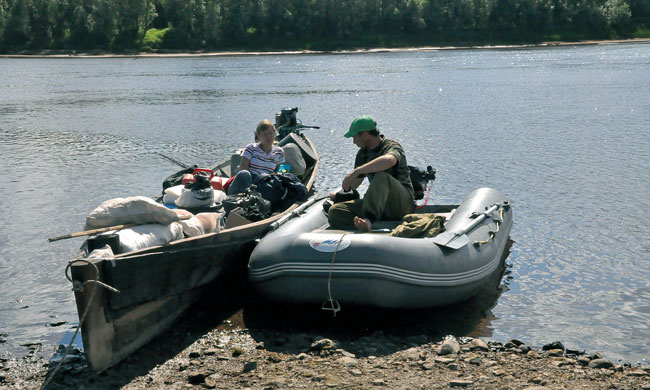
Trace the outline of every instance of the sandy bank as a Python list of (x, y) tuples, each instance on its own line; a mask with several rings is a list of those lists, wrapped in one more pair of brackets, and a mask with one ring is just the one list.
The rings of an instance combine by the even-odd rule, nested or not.
[(348, 50), (317, 51), (313, 50), (279, 51), (240, 51), (198, 52), (132, 53), (122, 54), (98, 52), (60, 53), (53, 51), (45, 51), (33, 54), (10, 54), (0, 55), (0, 58), (29, 58), (33, 59), (40, 58), (72, 59), (81, 58), (89, 59), (122, 58), (180, 58), (203, 57), (244, 56), (287, 55), (294, 55), (351, 54), (394, 53), (457, 50), (495, 50), (552, 47), (620, 44), (641, 43), (650, 43), (650, 38), (636, 38), (621, 40), (594, 40), (571, 42), (546, 42), (534, 44), (508, 45), (453, 46), (433, 46), (390, 48), (379, 48)]

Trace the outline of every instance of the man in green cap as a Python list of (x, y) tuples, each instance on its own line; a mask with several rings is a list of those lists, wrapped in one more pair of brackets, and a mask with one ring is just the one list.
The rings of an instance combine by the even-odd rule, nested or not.
[[(381, 220), (399, 220), (405, 215), (413, 212), (415, 207), (414, 192), (404, 151), (401, 145), (395, 141), (387, 139), (377, 130), (376, 122), (370, 116), (359, 116), (352, 123), (344, 136), (353, 139), (354, 144), (360, 148), (355, 159), (354, 169), (346, 175), (342, 183), (342, 190), (348, 191), (358, 188), (364, 178), (368, 177), (370, 184), (363, 198), (349, 201), (334, 203), (328, 211), (330, 225), (335, 228), (348, 229), (355, 227), (361, 231), (370, 231), (373, 222)], [(335, 193), (331, 193), (329, 197), (334, 198)]]

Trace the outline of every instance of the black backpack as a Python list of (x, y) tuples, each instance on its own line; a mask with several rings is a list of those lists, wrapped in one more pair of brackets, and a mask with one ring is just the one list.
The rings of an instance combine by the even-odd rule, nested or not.
[(415, 200), (419, 200), (424, 198), (424, 193), (427, 187), (428, 182), (435, 180), (436, 170), (430, 166), (428, 166), (426, 171), (417, 167), (408, 165), (410, 172), (410, 176), (414, 191), (414, 196)]

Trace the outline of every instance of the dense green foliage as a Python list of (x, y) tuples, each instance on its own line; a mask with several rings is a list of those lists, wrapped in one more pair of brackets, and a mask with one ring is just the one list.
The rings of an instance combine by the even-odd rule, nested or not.
[(31, 50), (106, 50), (111, 51), (173, 49), (183, 50), (220, 49), (326, 49), (378, 46), (536, 42), (548, 40), (601, 39), (646, 35), (650, 26), (650, 0), (107, 0), (0, 0), (0, 52)]

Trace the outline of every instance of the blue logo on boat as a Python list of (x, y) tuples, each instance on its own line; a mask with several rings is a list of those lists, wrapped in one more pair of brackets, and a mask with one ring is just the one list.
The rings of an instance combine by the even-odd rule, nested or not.
[(309, 242), (310, 247), (320, 252), (330, 253), (336, 251), (338, 245), (338, 251), (342, 251), (350, 246), (351, 242), (349, 239), (343, 238), (339, 244), (340, 235), (335, 235), (333, 238), (331, 234), (330, 237), (321, 237), (313, 239)]

